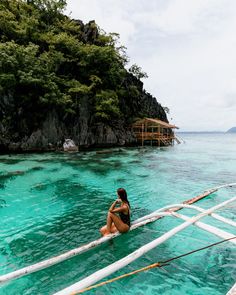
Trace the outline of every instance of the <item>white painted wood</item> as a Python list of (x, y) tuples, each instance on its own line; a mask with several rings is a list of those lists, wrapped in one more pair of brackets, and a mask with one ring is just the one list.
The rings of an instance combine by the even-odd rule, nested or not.
[[(236, 227), (236, 222), (234, 222), (234, 221), (219, 215), (214, 213), (208, 215), (220, 221), (222, 221), (222, 222), (230, 225)], [(204, 212), (206, 210), (202, 208), (194, 205), (186, 205), (182, 207), (187, 208), (194, 209), (200, 212)]]
[[(23, 268), (4, 275), (0, 276), (0, 283), (3, 283), (8, 281), (14, 279), (21, 277), (34, 272), (44, 269), (68, 259), (75, 256), (85, 252), (114, 238), (115, 237), (119, 236), (120, 234), (118, 231), (117, 233), (109, 235), (105, 237), (102, 237), (87, 244), (77, 248), (69, 251), (60, 255), (40, 262)], [(148, 223), (152, 222), (156, 220), (161, 217), (168, 216), (171, 214), (167, 212), (157, 212), (156, 215), (151, 218), (147, 219), (145, 219), (131, 226), (130, 230), (133, 230)]]
[(210, 189), (211, 190), (218, 190), (223, 188), (236, 186), (236, 183), (229, 183), (231, 184), (226, 184)]
[(236, 295), (236, 283), (235, 283), (232, 288), (228, 291), (226, 295)]
[[(236, 236), (232, 234), (222, 230), (218, 228), (202, 222), (198, 221), (194, 223), (194, 225), (200, 228), (217, 236), (224, 239), (234, 238)], [(179, 213), (173, 212), (172, 215), (185, 221), (189, 221), (191, 218)], [(232, 239), (234, 240), (230, 240), (228, 241), (236, 245), (236, 239)]]
[(167, 232), (158, 238), (147, 244), (138, 249), (127, 256), (119, 260), (96, 272), (76, 283), (67, 288), (56, 293), (53, 295), (64, 295), (73, 294), (82, 290), (87, 287), (88, 287), (102, 279), (108, 276), (127, 265), (164, 242), (176, 234), (209, 214), (219, 209), (224, 207), (228, 204), (236, 201), (236, 197), (234, 197), (209, 209), (205, 210), (205, 212), (199, 214), (191, 218), (180, 225)]
[[(173, 212), (170, 210), (177, 207), (180, 208), (185, 208), (194, 209), (200, 212), (205, 212), (205, 209), (202, 208), (194, 205), (183, 204), (181, 203), (176, 203), (178, 204), (169, 205), (155, 211), (150, 214), (140, 218), (136, 220), (133, 224), (141, 222), (147, 219), (155, 217), (156, 214), (162, 211)], [(235, 222), (231, 220), (214, 213), (210, 214), (207, 215), (209, 215), (216, 219), (225, 223), (233, 226), (236, 227), (236, 222)]]
[(217, 214), (211, 214), (211, 216), (218, 220), (230, 225), (236, 227), (236, 222), (233, 221), (227, 218), (221, 216)]

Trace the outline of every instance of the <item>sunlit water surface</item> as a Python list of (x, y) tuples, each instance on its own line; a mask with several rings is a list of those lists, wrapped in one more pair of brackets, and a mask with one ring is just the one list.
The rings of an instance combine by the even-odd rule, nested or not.
[[(185, 144), (160, 149), (149, 147), (144, 149), (130, 148), (114, 149), (112, 153), (83, 152), (76, 154), (67, 154), (59, 153), (11, 155), (0, 156), (0, 274), (4, 274), (39, 261), (59, 254), (101, 237), (98, 229), (104, 224), (107, 210), (116, 196), (115, 190), (121, 186), (127, 189), (132, 209), (132, 221), (163, 206), (184, 201), (197, 195), (206, 189), (226, 183), (236, 182), (236, 136), (221, 134), (184, 134)], [(155, 269), (115, 282), (84, 294), (164, 294), (181, 295), (185, 294), (198, 295), (202, 294), (213, 295), (225, 294), (236, 279), (236, 248), (229, 242), (175, 261), (162, 269)], [(49, 268), (10, 282), (0, 287), (0, 294), (52, 294), (72, 284), (115, 261), (125, 256), (179, 224), (179, 220), (167, 217), (129, 233), (125, 234), (86, 253)], [(128, 272), (158, 261), (167, 259), (220, 240), (213, 235), (195, 227), (192, 225), (109, 278)], [(208, 208), (236, 195), (236, 188), (221, 190), (197, 204), (204, 208)], [(223, 225), (208, 217), (203, 220), (236, 235), (235, 227)], [(231, 205), (218, 213), (236, 220), (235, 208)], [(195, 212), (185, 209), (183, 213), (192, 216)]]

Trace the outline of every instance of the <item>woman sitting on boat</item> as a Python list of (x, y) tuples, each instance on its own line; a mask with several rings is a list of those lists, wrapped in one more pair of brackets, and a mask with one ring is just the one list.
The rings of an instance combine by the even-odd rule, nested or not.
[[(124, 233), (130, 230), (130, 205), (127, 196), (126, 190), (122, 188), (118, 188), (117, 193), (118, 199), (114, 201), (109, 210), (107, 217), (107, 224), (100, 229), (100, 233), (104, 236), (119, 231), (120, 233)], [(120, 206), (116, 208), (115, 208), (117, 204), (120, 204)], [(119, 215), (118, 217), (116, 214), (117, 212)]]

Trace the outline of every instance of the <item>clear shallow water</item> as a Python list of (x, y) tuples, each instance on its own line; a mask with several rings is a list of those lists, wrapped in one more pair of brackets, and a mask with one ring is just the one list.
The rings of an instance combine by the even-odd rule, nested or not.
[[(206, 189), (226, 183), (236, 182), (236, 136), (220, 134), (187, 134), (181, 135), (186, 140), (185, 144), (159, 149), (150, 147), (143, 149), (127, 148), (111, 154), (97, 154), (93, 152), (73, 154), (41, 154), (0, 156), (0, 205), (0, 274), (6, 273), (61, 253), (100, 237), (98, 230), (105, 222), (106, 213), (112, 201), (116, 198), (115, 193), (116, 188), (123, 187), (127, 189), (132, 208), (132, 220), (145, 215), (160, 207), (192, 198)], [(111, 284), (84, 294), (157, 294), (192, 295), (209, 294), (216, 295), (225, 294), (236, 279), (236, 249), (231, 244), (227, 243), (175, 261), (164, 269), (155, 269)], [(0, 287), (0, 294), (52, 294), (103, 267), (123, 257), (177, 225), (181, 221), (165, 218), (154, 223), (116, 238), (112, 243), (107, 243), (79, 256), (44, 270), (13, 281)], [(158, 261), (167, 259), (220, 240), (212, 235), (192, 226), (181, 232), (114, 275), (118, 275)], [(206, 209), (235, 195), (236, 188), (221, 190), (198, 204)], [(236, 235), (236, 229), (216, 222), (209, 217), (204, 220)], [(236, 208), (231, 206), (219, 213), (236, 220)], [(195, 212), (184, 210), (182, 212), (190, 216)]]

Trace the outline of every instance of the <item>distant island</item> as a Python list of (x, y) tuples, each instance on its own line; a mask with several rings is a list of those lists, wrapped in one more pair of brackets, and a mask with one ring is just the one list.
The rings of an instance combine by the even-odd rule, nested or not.
[(216, 131), (218, 130), (212, 131), (184, 131), (180, 130), (182, 131), (177, 131), (176, 134), (182, 134), (182, 133), (186, 134), (190, 133), (188, 134), (219, 134), (232, 133), (236, 133), (236, 127), (233, 127), (228, 130), (226, 131)]
[(231, 128), (226, 132), (229, 133), (236, 133), (236, 127), (233, 127)]
[(187, 133), (194, 134), (192, 133), (197, 134), (213, 134), (226, 133), (223, 131), (177, 131), (176, 134)]

